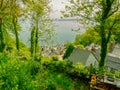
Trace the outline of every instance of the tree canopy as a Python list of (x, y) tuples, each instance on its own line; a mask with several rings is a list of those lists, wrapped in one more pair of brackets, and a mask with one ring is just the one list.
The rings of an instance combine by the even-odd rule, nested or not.
[(93, 43), (98, 44), (100, 44), (100, 35), (93, 29), (95, 28), (88, 28), (85, 33), (76, 35), (75, 42), (76, 45), (80, 44), (84, 46), (84, 47), (89, 45)]
[[(16, 43), (16, 48), (19, 52), (19, 31), (22, 30), (23, 25), (22, 27), (20, 20), (22, 18), (24, 20), (30, 19), (29, 20), (31, 32), (31, 45), (33, 49), (34, 47), (35, 52), (36, 52), (38, 45), (39, 41), (47, 41), (44, 39), (46, 35), (47, 40), (51, 38), (52, 35), (53, 37), (53, 26), (52, 21), (49, 16), (51, 9), (49, 5), (50, 1), (51, 0), (0, 0), (0, 51), (2, 52), (9, 47), (9, 44), (11, 37), (15, 37)], [(22, 23), (24, 23), (23, 21)]]
[(106, 59), (108, 43), (109, 43), (110, 39), (113, 34), (113, 33), (118, 32), (120, 31), (119, 29), (120, 23), (120, 1), (118, 0), (69, 0), (70, 4), (71, 5), (66, 5), (66, 10), (62, 12), (65, 17), (76, 17), (78, 18), (79, 16), (79, 22), (82, 23), (88, 24), (88, 26), (94, 26), (94, 30), (96, 30), (99, 34), (101, 38), (101, 52), (100, 57), (101, 55), (99, 66), (100, 68), (104, 68), (105, 64), (105, 59)]

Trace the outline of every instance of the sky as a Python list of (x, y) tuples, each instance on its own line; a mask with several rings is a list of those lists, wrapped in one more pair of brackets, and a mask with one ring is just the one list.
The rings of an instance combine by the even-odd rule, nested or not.
[(65, 5), (69, 3), (68, 0), (52, 0), (51, 5), (53, 10), (51, 14), (51, 16), (53, 19), (60, 18), (61, 14), (61, 12), (60, 11), (65, 9)]

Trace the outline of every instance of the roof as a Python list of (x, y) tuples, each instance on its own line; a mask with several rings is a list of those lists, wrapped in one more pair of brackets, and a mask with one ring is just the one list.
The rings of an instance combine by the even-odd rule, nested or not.
[(116, 57), (120, 57), (120, 47), (115, 47), (112, 52), (112, 54), (116, 55)]
[[(96, 60), (99, 60), (100, 56), (100, 50), (95, 51), (97, 52), (92, 52), (78, 48), (75, 48), (71, 54), (68, 58), (70, 60), (75, 64), (76, 63), (81, 62), (84, 66), (89, 58), (90, 60), (90, 56), (94, 57)], [(116, 70), (120, 70), (120, 58), (118, 57), (115, 56), (117, 55), (111, 54), (109, 53), (106, 58), (106, 66), (112, 68)]]
[(111, 55), (107, 56), (106, 61), (106, 66), (112, 68), (116, 70), (120, 70), (120, 58), (111, 56), (109, 56)]
[[(111, 52), (113, 53), (108, 53), (106, 59), (106, 66), (112, 68), (116, 70), (120, 70), (120, 47), (118, 47), (114, 48), (115, 49)], [(100, 49), (98, 49), (93, 52), (93, 53), (97, 58), (99, 61), (100, 57)]]
[[(92, 54), (90, 51), (87, 51), (79, 48), (75, 48), (71, 54), (68, 58), (69, 60), (72, 60), (73, 63), (75, 64), (75, 63), (81, 62), (84, 65), (86, 64), (86, 61), (88, 60), (89, 56)], [(93, 55), (94, 56), (94, 55)], [(95, 58), (95, 57), (94, 58)]]

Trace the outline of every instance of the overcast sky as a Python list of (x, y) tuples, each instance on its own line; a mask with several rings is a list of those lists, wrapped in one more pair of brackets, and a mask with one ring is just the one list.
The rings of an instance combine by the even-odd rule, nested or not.
[(51, 17), (54, 18), (60, 18), (61, 14), (60, 11), (63, 10), (64, 10), (66, 4), (68, 4), (68, 0), (52, 0), (51, 7), (52, 5), (53, 12), (51, 13)]

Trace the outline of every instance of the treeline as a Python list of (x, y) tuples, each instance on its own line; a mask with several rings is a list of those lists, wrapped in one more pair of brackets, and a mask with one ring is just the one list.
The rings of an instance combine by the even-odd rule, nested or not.
[[(38, 44), (40, 40), (43, 41), (45, 41), (51, 38), (52, 38), (53, 32), (53, 28), (51, 19), (49, 18), (49, 14), (51, 10), (50, 5), (49, 7), (50, 0), (0, 0), (0, 52), (3, 52), (7, 50), (9, 51), (12, 47), (13, 48), (10, 43), (12, 42), (11, 39), (12, 41), (14, 36), (15, 37), (15, 41), (14, 45), (16, 45), (16, 49), (19, 51), (21, 49), (20, 46), (19, 32), (21, 31), (23, 26), (21, 26), (21, 23), (25, 23), (24, 22), (25, 20), (29, 20), (30, 25), (31, 39), (30, 37), (31, 47), (31, 55), (34, 56), (37, 52), (38, 48)], [(20, 19), (24, 21), (21, 22)], [(24, 37), (26, 37), (25, 35)], [(27, 25), (26, 26), (27, 28)]]
[[(104, 69), (106, 57), (108, 52), (108, 45), (111, 40), (112, 39), (113, 39), (117, 42), (120, 42), (120, 38), (119, 40), (120, 34), (120, 15), (120, 1), (118, 0), (91, 0), (93, 1), (85, 0), (69, 0), (69, 2), (70, 4), (65, 6), (65, 10), (63, 11), (62, 12), (64, 17), (75, 17), (79, 18), (78, 22), (83, 24), (90, 28), (85, 35), (77, 36), (76, 40), (77, 42), (75, 43), (82, 43), (84, 45), (90, 44), (92, 42), (100, 43), (101, 47), (100, 60), (99, 64), (99, 68), (102, 70)], [(92, 33), (92, 37), (91, 35)], [(80, 40), (79, 38), (80, 36)]]

